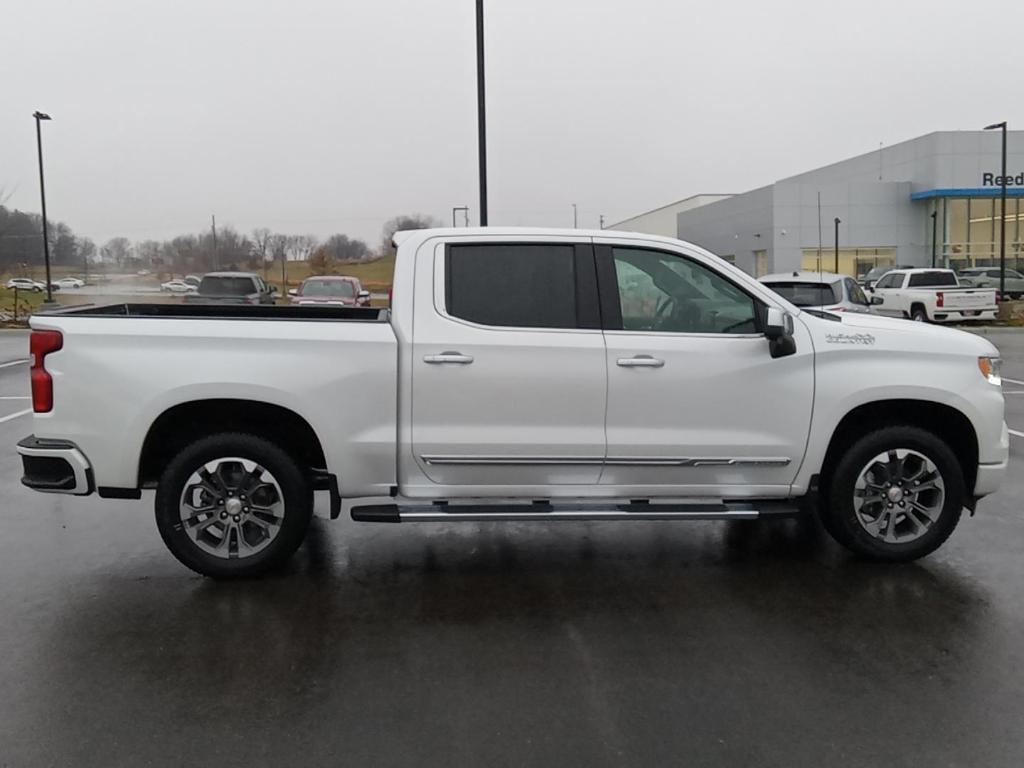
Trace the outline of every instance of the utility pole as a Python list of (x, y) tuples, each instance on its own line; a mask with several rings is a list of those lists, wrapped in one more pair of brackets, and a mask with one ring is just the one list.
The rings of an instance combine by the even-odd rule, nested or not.
[(480, 226), (488, 226), (487, 173), (486, 133), (485, 96), (484, 22), (484, 13), (483, 0), (476, 0), (476, 38), (477, 72), (478, 128), (479, 195), (480, 199)]
[(217, 241), (217, 237), (215, 219), (215, 215), (211, 215), (211, 222), (213, 242), (213, 259), (214, 271), (216, 271), (219, 266), (219, 262)]
[(841, 221), (839, 217), (835, 217), (834, 222), (835, 229), (834, 242), (834, 268), (835, 274), (839, 274), (839, 245), (838, 241), (839, 233), (839, 225)]
[(1000, 301), (1005, 295), (1005, 235), (1007, 188), (1007, 120), (984, 127), (986, 130), (1001, 129), (1002, 135), (1001, 166), (1001, 206), (1000, 229)]
[(936, 252), (937, 230), (937, 211), (933, 211), (930, 215), (932, 220), (932, 238), (931, 267), (936, 268)]
[(45, 304), (53, 304), (51, 280), (50, 258), (49, 249), (46, 206), (42, 148), (41, 141), (41, 121), (48, 121), (52, 119), (49, 115), (36, 110), (33, 115), (36, 122), (37, 136), (37, 144), (42, 214), (42, 227), (47, 298)]
[(604, 222), (605, 218), (604, 214), (600, 214), (599, 217), (599, 228), (603, 230), (604, 228)]
[(573, 213), (573, 227), (574, 229), (578, 228), (577, 204), (572, 203)]

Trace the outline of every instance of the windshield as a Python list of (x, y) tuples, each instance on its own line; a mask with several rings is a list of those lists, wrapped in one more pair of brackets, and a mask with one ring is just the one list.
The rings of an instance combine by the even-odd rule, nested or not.
[(958, 285), (956, 277), (951, 271), (929, 271), (926, 272), (911, 274), (908, 285), (909, 288), (922, 287), (955, 287)]
[(863, 278), (865, 280), (876, 280), (892, 269), (892, 267), (875, 267), (868, 271)]
[(771, 289), (798, 307), (817, 307), (841, 302), (841, 287), (839, 283), (823, 283), (788, 281), (782, 282), (770, 282), (764, 283)]
[(311, 279), (304, 282), (299, 292), (300, 296), (308, 296), (312, 297), (321, 296), (326, 296), (346, 298), (351, 298), (355, 296), (355, 288), (352, 282), (345, 280), (321, 280)]
[(211, 296), (245, 296), (256, 292), (252, 278), (244, 276), (235, 277), (227, 276), (206, 276), (201, 280), (198, 293)]

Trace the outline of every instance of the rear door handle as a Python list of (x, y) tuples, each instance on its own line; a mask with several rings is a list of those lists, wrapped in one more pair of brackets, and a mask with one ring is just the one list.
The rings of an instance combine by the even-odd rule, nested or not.
[(621, 367), (643, 367), (660, 368), (664, 366), (665, 362), (661, 359), (655, 358), (649, 355), (638, 355), (631, 358), (618, 358), (617, 365)]
[(433, 355), (425, 355), (423, 359), (427, 364), (443, 364), (447, 363), (463, 365), (472, 363), (475, 359), (470, 355), (466, 355), (453, 351), (446, 351), (439, 354)]

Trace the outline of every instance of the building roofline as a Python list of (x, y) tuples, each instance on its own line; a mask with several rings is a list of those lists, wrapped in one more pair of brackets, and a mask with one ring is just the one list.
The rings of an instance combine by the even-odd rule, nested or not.
[(717, 193), (701, 192), (658, 207), (641, 212), (632, 216), (627, 217), (614, 224), (609, 225), (610, 229), (620, 224), (639, 217), (649, 215), (697, 198), (707, 196), (722, 197), (722, 198), (735, 196), (738, 193)]

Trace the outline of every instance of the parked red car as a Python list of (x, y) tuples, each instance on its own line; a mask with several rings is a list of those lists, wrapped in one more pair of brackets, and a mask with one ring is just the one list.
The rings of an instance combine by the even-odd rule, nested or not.
[(307, 305), (313, 304), (357, 306), (370, 306), (370, 293), (362, 288), (360, 281), (356, 277), (344, 276), (311, 276), (303, 281), (299, 288), (289, 290), (291, 303)]

